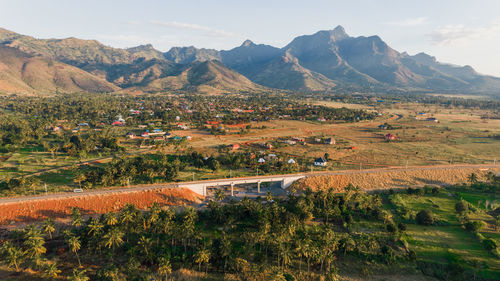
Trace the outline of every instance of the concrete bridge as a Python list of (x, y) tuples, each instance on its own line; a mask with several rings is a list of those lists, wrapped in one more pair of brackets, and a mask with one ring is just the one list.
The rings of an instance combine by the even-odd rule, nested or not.
[(241, 184), (248, 184), (257, 183), (257, 189), (260, 194), (260, 189), (261, 183), (275, 182), (279, 182), (282, 188), (284, 189), (288, 187), (295, 181), (306, 176), (302, 174), (294, 174), (292, 175), (282, 175), (260, 176), (251, 177), (231, 178), (211, 180), (188, 182), (183, 182), (178, 184), (178, 187), (190, 189), (194, 192), (204, 196), (208, 195), (207, 194), (207, 187), (230, 186), (231, 188), (231, 196), (234, 196), (234, 186)]

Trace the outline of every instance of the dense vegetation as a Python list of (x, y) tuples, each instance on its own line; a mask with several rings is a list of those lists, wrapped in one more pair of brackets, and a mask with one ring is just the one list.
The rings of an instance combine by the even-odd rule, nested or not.
[[(155, 204), (146, 212), (129, 205), (118, 212), (85, 218), (79, 209), (72, 209), (71, 224), (56, 226), (50, 218), (39, 225), (30, 225), (23, 230), (8, 232), (1, 247), (2, 261), (16, 271), (28, 268), (49, 279), (67, 275), (70, 281), (88, 277), (97, 280), (175, 280), (173, 272), (183, 268), (208, 273), (205, 280), (219, 280), (223, 276), (228, 280), (326, 280), (333, 280), (355, 268), (366, 273), (386, 270), (393, 273), (400, 268), (406, 275), (416, 269), (443, 280), (495, 280), (499, 273), (497, 241), (490, 232), (484, 233), (485, 222), (479, 218), (494, 205), (475, 204), (470, 198), (495, 198), (500, 186), (495, 182), (477, 182), (445, 189), (434, 188), (408, 189), (406, 193), (393, 193), (367, 194), (352, 186), (347, 186), (345, 194), (337, 194), (330, 190), (315, 192), (308, 190), (299, 194), (290, 193), (286, 198), (273, 198), (271, 194), (256, 200), (244, 199), (238, 202), (225, 199), (223, 193), (218, 193), (206, 208), (196, 210), (190, 207), (177, 210)], [(468, 248), (461, 248), (461, 257), (452, 248), (443, 254), (436, 249), (429, 257), (424, 250), (433, 242), (419, 242), (417, 233), (424, 233), (434, 229), (446, 234), (449, 228), (462, 233), (464, 242), (479, 246), (470, 258)], [(429, 201), (444, 200), (441, 207), (434, 204), (429, 207), (422, 205)], [(487, 223), (499, 228), (500, 222), (496, 208), (496, 221)], [(446, 205), (455, 202), (448, 212)], [(450, 199), (449, 192), (455, 195)]]

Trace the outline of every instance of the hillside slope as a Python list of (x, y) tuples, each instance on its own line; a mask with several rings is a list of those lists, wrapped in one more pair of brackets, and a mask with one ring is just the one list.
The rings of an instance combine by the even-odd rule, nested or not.
[(13, 48), (5, 47), (0, 45), (0, 92), (7, 93), (33, 94), (38, 93), (52, 93), (59, 92), (63, 93), (82, 92), (110, 92), (115, 91), (118, 87), (79, 68), (46, 58), (31, 56)]

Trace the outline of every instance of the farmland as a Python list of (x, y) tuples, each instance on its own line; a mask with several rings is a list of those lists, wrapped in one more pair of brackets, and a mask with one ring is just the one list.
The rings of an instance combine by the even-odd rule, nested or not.
[[(435, 104), (423, 104), (415, 102), (388, 102), (380, 103), (371, 99), (344, 102), (332, 101), (286, 100), (290, 103), (278, 107), (279, 98), (275, 97), (262, 100), (234, 97), (236, 103), (228, 111), (226, 102), (215, 97), (211, 103), (199, 98), (184, 97), (174, 102), (170, 96), (157, 99), (120, 98), (118, 102), (107, 107), (106, 103), (116, 98), (110, 97), (101, 102), (103, 107), (90, 115), (78, 113), (73, 116), (73, 125), (70, 120), (61, 121), (63, 128), (56, 132), (52, 128), (58, 121), (50, 121), (47, 127), (37, 129), (38, 134), (45, 135), (42, 139), (17, 145), (4, 143), (0, 156), (0, 175), (8, 180), (17, 178), (34, 179), (34, 183), (23, 183), (21, 187), (2, 189), (0, 193), (5, 196), (20, 194), (30, 195), (48, 192), (68, 191), (79, 185), (74, 180), (77, 175), (86, 171), (78, 168), (82, 163), (86, 166), (105, 167), (115, 158), (128, 158), (156, 153), (178, 156), (194, 151), (207, 157), (227, 154), (254, 157), (255, 164), (250, 162), (243, 166), (223, 165), (215, 171), (202, 167), (188, 165), (179, 171), (176, 181), (234, 176), (242, 176), (276, 172), (274, 168), (259, 169), (256, 160), (272, 154), (277, 155), (279, 161), (284, 163), (293, 158), (297, 166), (279, 172), (289, 172), (375, 168), (393, 166), (412, 166), (468, 163), (472, 164), (491, 163), (500, 158), (497, 137), (500, 133), (500, 119), (484, 118), (496, 114), (495, 110), (478, 107), (452, 107)], [(324, 121), (317, 121), (318, 111), (330, 114), (327, 108), (337, 109), (342, 108), (366, 111), (367, 120), (348, 121), (334, 118)], [(139, 137), (141, 132), (157, 128), (170, 134), (170, 141)], [(314, 159), (328, 154), (329, 165), (325, 168), (311, 166)], [(92, 138), (98, 150), (80, 147), (74, 144), (88, 137)], [(127, 118), (125, 126), (109, 126), (116, 114)], [(97, 119), (89, 126), (81, 126), (73, 133), (69, 128), (88, 120), (90, 116)], [(19, 108), (15, 114), (6, 109), (6, 113), (21, 117), (27, 109)], [(310, 117), (293, 116), (301, 110), (306, 110)], [(129, 112), (127, 108), (143, 108), (139, 114)], [(388, 134), (394, 135), (396, 140), (388, 141), (383, 137)], [(335, 144), (323, 143), (326, 138), (335, 138)], [(134, 133), (135, 139), (124, 135), (128, 132)], [(226, 147), (238, 145), (238, 149), (232, 151)], [(293, 137), (302, 140), (290, 145)], [(100, 97), (94, 97), (92, 104), (96, 104)], [(85, 152), (76, 152), (74, 148), (85, 149)], [(8, 100), (4, 100), (7, 108), (11, 108)], [(101, 113), (107, 111), (107, 115), (97, 118)], [(265, 144), (272, 145), (270, 150)], [(429, 118), (436, 121), (425, 121)]]

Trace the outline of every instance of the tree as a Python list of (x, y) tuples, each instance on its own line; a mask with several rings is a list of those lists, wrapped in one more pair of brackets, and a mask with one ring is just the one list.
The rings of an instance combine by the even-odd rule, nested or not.
[(55, 225), (54, 221), (50, 218), (48, 218), (44, 220), (42, 227), (43, 232), (44, 232), (48, 234), (50, 239), (52, 239), (52, 235), (55, 231)]
[(47, 263), (45, 266), (44, 272), (45, 276), (51, 279), (57, 279), (58, 276), (61, 272), (61, 270), (59, 270), (56, 263), (54, 262), (50, 262), (52, 263)]
[(104, 226), (98, 219), (94, 218), (92, 218), (90, 222), (87, 226), (88, 231), (88, 235), (90, 235), (93, 237), (95, 237), (100, 234)]
[(472, 185), (478, 182), (478, 177), (476, 173), (471, 173), (468, 177), (468, 179), (467, 177), (469, 183)]
[(468, 204), (463, 199), (455, 204), (455, 209), (457, 213), (462, 214), (468, 211)]
[(490, 238), (488, 238), (483, 240), (483, 245), (486, 249), (491, 251), (497, 248), (497, 243), (495, 242), (496, 241)]
[(268, 202), (272, 202), (273, 200), (273, 196), (272, 192), (268, 190), (266, 196), (266, 201)]
[(416, 216), (416, 222), (421, 225), (432, 225), (434, 222), (434, 218), (432, 212), (429, 210), (421, 210)]
[(11, 243), (11, 242), (7, 241), (1, 246), (2, 260), (4, 260), (7, 262), (8, 266), (14, 266), (16, 271), (19, 271), (19, 266), (22, 261), (24, 257), (24, 254), (22, 250)]
[[(197, 271), (201, 271), (201, 265), (204, 263), (208, 263), (210, 259), (210, 253), (208, 249), (201, 249), (195, 254), (194, 259), (195, 257), (195, 262), (198, 263), (199, 270)], [(207, 272), (207, 269), (206, 270)]]
[(42, 254), (46, 253), (45, 241), (39, 229), (33, 225), (29, 225), (25, 230), (25, 238), (24, 245), (26, 249), (26, 256), (36, 262), (39, 261)]
[(81, 266), (81, 264), (80, 259), (78, 253), (81, 247), (81, 243), (79, 238), (76, 236), (71, 236), (67, 239), (67, 243), (71, 252), (73, 252), (76, 256), (79, 266), (80, 268)]
[(71, 209), (71, 213), (72, 225), (76, 227), (80, 227), (83, 223), (83, 219), (80, 211), (79, 208), (75, 207), (74, 207), (72, 208)]
[(115, 249), (123, 244), (124, 240), (123, 241), (124, 234), (119, 228), (113, 227), (115, 228), (111, 228), (109, 232), (105, 234), (103, 238), (104, 240), (105, 245), (107, 248), (115, 250)]
[(91, 279), (85, 275), (86, 271), (86, 270), (79, 271), (78, 269), (73, 269), (72, 275), (69, 278), (68, 276), (68, 280), (73, 281), (88, 281)]
[(172, 269), (170, 261), (165, 257), (161, 257), (159, 260), (158, 268), (158, 272), (164, 276), (165, 278), (165, 280), (167, 280), (169, 275), (170, 274), (172, 273)]
[(73, 182), (78, 183), (80, 189), (82, 188), (81, 185), (81, 183), (85, 181), (87, 179), (84, 173), (79, 173), (74, 176)]
[(220, 202), (220, 201), (224, 200), (225, 196), (224, 191), (222, 189), (218, 188), (218, 190), (217, 188), (214, 194), (216, 199), (216, 200)]
[(486, 224), (482, 221), (469, 221), (464, 224), (466, 230), (470, 231), (471, 232), (480, 232), (485, 225)]

